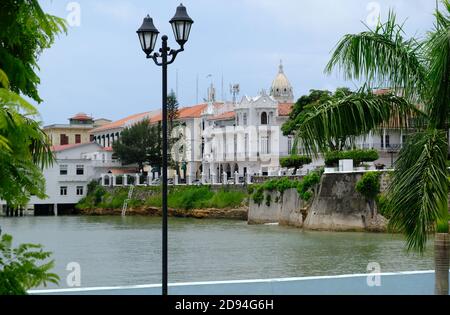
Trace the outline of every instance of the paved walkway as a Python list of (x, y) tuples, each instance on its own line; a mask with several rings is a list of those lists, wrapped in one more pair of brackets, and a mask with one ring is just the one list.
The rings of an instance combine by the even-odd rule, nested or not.
[[(246, 280), (188, 283), (169, 284), (169, 294), (176, 295), (301, 295), (427, 295), (434, 295), (434, 271), (414, 271), (410, 272), (385, 273), (381, 274), (364, 274), (333, 276), (293, 278)], [(121, 287), (108, 287), (50, 290), (35, 290), (28, 293), (33, 294), (66, 295), (159, 295), (161, 291), (161, 284), (154, 285), (141, 285)]]

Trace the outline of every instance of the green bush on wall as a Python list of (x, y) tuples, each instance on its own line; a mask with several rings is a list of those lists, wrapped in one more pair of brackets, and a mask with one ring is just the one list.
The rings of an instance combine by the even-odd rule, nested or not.
[(369, 200), (373, 200), (377, 198), (377, 197), (380, 192), (380, 173), (376, 172), (366, 172), (362, 177), (356, 184), (356, 188), (355, 186), (356, 191), (360, 193)]
[(377, 151), (372, 149), (368, 150), (363, 150), (357, 149), (359, 150), (341, 151), (330, 151), (325, 154), (325, 165), (329, 167), (333, 167), (337, 166), (340, 160), (347, 159), (351, 159), (354, 161), (355, 165), (359, 165), (363, 162), (371, 162), (375, 161), (379, 159), (379, 155)]
[[(239, 207), (247, 196), (247, 194), (241, 190), (229, 189), (224, 188), (216, 191), (212, 190), (210, 186), (187, 186), (183, 187), (170, 187), (168, 195), (168, 204), (170, 208), (185, 210), (211, 208), (217, 208), (221, 209), (235, 207)], [(97, 186), (93, 191), (84, 198), (77, 204), (77, 209), (84, 210), (99, 208), (104, 209), (121, 209), (126, 199), (128, 199), (129, 188), (125, 187), (117, 188), (111, 192), (100, 186)], [(134, 192), (145, 191), (153, 192), (149, 196), (142, 198), (139, 193), (135, 193), (128, 202), (130, 208), (143, 206), (158, 207), (162, 205), (161, 191), (160, 187), (136, 187)]]
[[(289, 178), (285, 177), (278, 179), (274, 179), (266, 182), (260, 185), (251, 185), (253, 186), (251, 190), (252, 194), (252, 198), (255, 203), (259, 205), (264, 201), (264, 191), (270, 191), (268, 192), (278, 191), (282, 195), (287, 189), (296, 188), (298, 192), (301, 199), (305, 201), (309, 201), (313, 195), (312, 190), (314, 186), (320, 183), (322, 173), (322, 169), (321, 171), (315, 171), (305, 176), (300, 180), (290, 180)], [(271, 199), (266, 196), (266, 203), (269, 207)], [(281, 198), (277, 197), (274, 202), (278, 202)]]
[(282, 158), (280, 158), (280, 165), (285, 168), (293, 168), (298, 169), (302, 167), (304, 165), (309, 164), (313, 161), (310, 157), (298, 155), (293, 155), (288, 157)]

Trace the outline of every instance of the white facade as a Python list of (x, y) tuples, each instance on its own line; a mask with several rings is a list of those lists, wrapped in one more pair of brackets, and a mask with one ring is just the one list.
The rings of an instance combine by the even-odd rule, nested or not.
[[(35, 211), (40, 207), (45, 207), (57, 215), (58, 209), (78, 203), (87, 193), (87, 185), (90, 181), (99, 179), (102, 173), (108, 172), (109, 168), (120, 166), (119, 162), (112, 159), (112, 151), (108, 151), (97, 143), (87, 143), (89, 144), (71, 145), (57, 147), (54, 152), (56, 159), (52, 167), (45, 169), (43, 173), (46, 183), (46, 193), (48, 197), (42, 200), (32, 195), (27, 209), (35, 209)], [(0, 204), (5, 211), (6, 201), (0, 201)]]
[(211, 103), (202, 116), (205, 127), (203, 131), (204, 148), (203, 157), (203, 171), (206, 183), (219, 183), (237, 175), (244, 178), (248, 175), (273, 175), (278, 174), (280, 168), (279, 157), (288, 155), (288, 137), (283, 136), (281, 132), (281, 125), (287, 120), (287, 116), (279, 116), (279, 102), (263, 91), (259, 96), (252, 98), (245, 96), (240, 103), (233, 106), (234, 108), (214, 109)]

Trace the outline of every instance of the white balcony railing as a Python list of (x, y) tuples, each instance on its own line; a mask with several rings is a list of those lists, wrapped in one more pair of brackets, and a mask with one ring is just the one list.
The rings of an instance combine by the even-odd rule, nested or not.
[(93, 160), (92, 163), (93, 166), (96, 167), (117, 167), (121, 166), (121, 162), (118, 160)]

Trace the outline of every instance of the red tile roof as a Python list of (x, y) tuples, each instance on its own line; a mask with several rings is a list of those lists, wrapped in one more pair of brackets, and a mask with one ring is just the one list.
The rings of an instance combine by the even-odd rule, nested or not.
[[(178, 119), (199, 118), (200, 118), (202, 113), (207, 106), (207, 104), (199, 104), (194, 106), (181, 108), (179, 111), (178, 115)], [(152, 117), (150, 121), (151, 123), (155, 123), (161, 121), (162, 119), (162, 115), (161, 113)]]
[(75, 116), (70, 118), (72, 120), (92, 120), (93, 118), (84, 113), (77, 113)]
[(281, 116), (289, 116), (292, 110), (294, 104), (292, 103), (280, 103), (278, 106), (278, 115)]
[(231, 111), (227, 112), (214, 116), (208, 119), (211, 120), (230, 120), (235, 118), (235, 113), (234, 111)]
[(383, 89), (374, 90), (373, 93), (373, 94), (378, 95), (382, 95), (390, 93), (391, 91), (390, 89), (385, 88)]
[(150, 114), (152, 112), (145, 112), (143, 113), (135, 114), (111, 123), (108, 123), (92, 130), (91, 133), (95, 133), (100, 132), (106, 130), (114, 129), (123, 127), (125, 126), (127, 122), (144, 118), (145, 116)]
[(57, 145), (51, 146), (51, 150), (52, 152), (56, 152), (66, 150), (72, 148), (78, 147), (84, 145), (85, 145), (85, 143), (81, 143), (79, 144), (75, 144), (61, 145)]
[(51, 151), (54, 152), (58, 152), (73, 148), (74, 148), (91, 144), (97, 144), (99, 148), (97, 149), (104, 151), (112, 151), (112, 148), (110, 147), (106, 147), (106, 148), (101, 146), (95, 142), (91, 142), (87, 143), (72, 144), (64, 145), (57, 145), (51, 146)]

